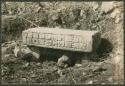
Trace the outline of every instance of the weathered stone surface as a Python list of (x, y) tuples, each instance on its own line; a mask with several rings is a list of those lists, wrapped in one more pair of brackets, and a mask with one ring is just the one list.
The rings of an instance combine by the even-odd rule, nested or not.
[(23, 42), (28, 45), (32, 45), (34, 46), (50, 48), (61, 49), (74, 51), (91, 52), (97, 49), (98, 46), (100, 42), (100, 33), (97, 31), (91, 31), (75, 30), (65, 29), (53, 28), (42, 27), (38, 28), (33, 28), (23, 31), (22, 36), (23, 38)]

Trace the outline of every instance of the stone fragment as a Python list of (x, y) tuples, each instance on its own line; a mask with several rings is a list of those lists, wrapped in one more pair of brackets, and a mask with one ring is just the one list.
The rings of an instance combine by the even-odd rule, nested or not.
[(93, 5), (93, 10), (96, 11), (94, 10), (98, 9), (99, 5), (100, 4), (96, 3)]
[(68, 67), (71, 63), (71, 61), (69, 57), (65, 55), (64, 55), (58, 59), (57, 65), (62, 68), (64, 68)]
[(109, 77), (108, 80), (109, 82), (113, 82), (113, 78), (111, 77)]
[(38, 62), (36, 65), (39, 66), (42, 64)]
[(113, 10), (114, 6), (113, 5), (114, 2), (102, 2), (101, 9), (103, 12), (107, 13), (112, 10)]
[(90, 52), (95, 51), (98, 47), (99, 43), (100, 45), (101, 38), (100, 40), (100, 35), (101, 35), (99, 31), (93, 31), (77, 30), (63, 29), (57, 28), (59, 27), (55, 28), (39, 27), (41, 28), (33, 28), (23, 31), (22, 36), (24, 45), (25, 44), (31, 46), (43, 47), (48, 48), (60, 49), (67, 50), (75, 51)]
[(76, 67), (81, 67), (83, 65), (81, 64), (75, 64)]
[(29, 66), (29, 63), (25, 63), (22, 67), (25, 68)]
[(26, 78), (20, 78), (21, 83), (24, 83), (28, 80)]
[(32, 50), (27, 47), (23, 48), (25, 47), (18, 46), (16, 45), (14, 49), (14, 52), (15, 56), (20, 58), (24, 60), (31, 61), (37, 61), (39, 59), (40, 55), (41, 54), (31, 51)]
[(93, 81), (90, 81), (86, 84), (93, 84)]
[(58, 69), (57, 73), (61, 76), (63, 76), (62, 70), (60, 69)]
[(31, 47), (31, 46), (27, 48), (31, 51), (33, 52), (31, 52), (33, 56), (37, 59), (41, 58), (40, 57), (40, 49), (37, 47)]

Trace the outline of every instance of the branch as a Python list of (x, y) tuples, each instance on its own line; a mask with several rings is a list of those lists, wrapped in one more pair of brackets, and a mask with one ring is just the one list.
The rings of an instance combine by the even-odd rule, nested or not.
[(23, 19), (28, 22), (36, 26), (36, 27), (40, 27), (38, 25), (27, 19), (22, 17), (18, 17), (22, 19)]

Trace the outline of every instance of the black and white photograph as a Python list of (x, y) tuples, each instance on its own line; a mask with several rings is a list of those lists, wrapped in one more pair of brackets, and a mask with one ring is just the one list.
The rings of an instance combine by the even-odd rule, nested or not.
[(95, 1), (57, 1), (53, 1), (49, 0), (45, 1), (40, 0), (35, 2), (31, 1), (25, 2), (20, 1), (16, 2), (17, 1), (13, 2), (9, 1), (2, 1), (1, 4), (1, 65), (1, 84), (39, 84), (60, 84), (66, 85), (89, 84), (124, 84), (124, 28), (123, 30), (124, 22), (124, 1), (103, 1), (99, 0)]

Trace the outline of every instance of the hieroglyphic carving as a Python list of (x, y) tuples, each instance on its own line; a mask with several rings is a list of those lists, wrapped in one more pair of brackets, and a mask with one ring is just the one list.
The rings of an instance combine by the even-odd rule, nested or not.
[(49, 47), (49, 46), (63, 48), (69, 48), (78, 50), (82, 50), (84, 47), (86, 49), (87, 46), (86, 42), (82, 42), (81, 39), (83, 38), (78, 35), (73, 35), (75, 34), (69, 35), (63, 34), (59, 34), (45, 33), (39, 34), (41, 33), (37, 33), (33, 32), (35, 33), (27, 33), (28, 35), (26, 38), (26, 43), (39, 45), (43, 45)]
[[(93, 42), (94, 38), (93, 40), (93, 34), (91, 33), (90, 35), (80, 34), (76, 34), (70, 33), (72, 34), (63, 33), (59, 34), (61, 33), (56, 33), (49, 31), (51, 32), (40, 31), (42, 32), (38, 31), (24, 31), (23, 34), (23, 39), (24, 43), (28, 45), (32, 45), (42, 47), (52, 48), (61, 49), (67, 50), (80, 51), (91, 52), (96, 43), (94, 44)], [(90, 36), (86, 38), (85, 36)], [(95, 42), (97, 42), (97, 40), (94, 41)], [(99, 36), (98, 38), (100, 38)]]

